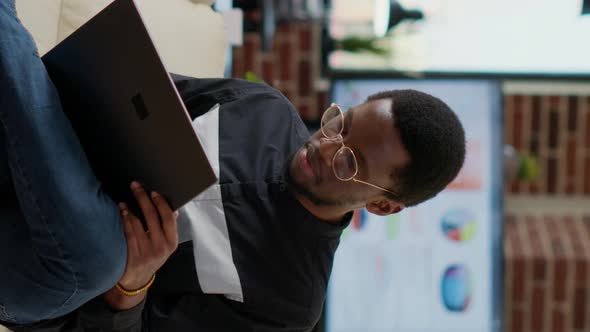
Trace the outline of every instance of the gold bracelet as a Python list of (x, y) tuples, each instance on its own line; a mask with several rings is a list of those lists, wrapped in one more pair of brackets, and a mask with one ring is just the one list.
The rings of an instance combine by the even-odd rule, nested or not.
[(134, 290), (128, 290), (124, 288), (118, 283), (116, 285), (117, 290), (124, 295), (129, 297), (138, 295), (139, 294), (146, 291), (154, 282), (155, 280), (155, 274), (154, 274), (148, 283), (142, 287), (138, 289)]

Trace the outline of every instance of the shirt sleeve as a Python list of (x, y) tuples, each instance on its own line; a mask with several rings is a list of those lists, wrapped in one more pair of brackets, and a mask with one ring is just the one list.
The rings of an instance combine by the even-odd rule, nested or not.
[(110, 308), (102, 299), (102, 297), (97, 297), (80, 308), (78, 312), (78, 317), (80, 329), (75, 331), (88, 331), (113, 332), (140, 332), (142, 329), (142, 314), (145, 303), (145, 299), (140, 303), (131, 309), (123, 311), (117, 311)]
[(209, 111), (217, 103), (222, 104), (239, 99), (242, 96), (246, 94), (254, 95), (258, 98), (262, 98), (262, 94), (279, 96), (280, 92), (264, 83), (256, 83), (238, 79), (214, 78), (193, 78), (174, 74), (170, 74), (180, 95), (190, 115), (193, 120)]
[(117, 311), (113, 310), (103, 301), (101, 295), (84, 305), (77, 310), (65, 316), (50, 320), (42, 321), (31, 325), (21, 326), (8, 326), (13, 332), (138, 332), (142, 331), (142, 312), (145, 304), (145, 300), (133, 308), (123, 311)]

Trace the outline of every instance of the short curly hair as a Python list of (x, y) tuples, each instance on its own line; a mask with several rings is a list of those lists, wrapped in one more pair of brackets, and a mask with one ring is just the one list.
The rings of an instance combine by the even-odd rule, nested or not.
[(464, 129), (456, 114), (452, 111), (448, 105), (438, 98), (419, 91), (409, 89), (407, 90), (394, 90), (379, 92), (368, 97), (367, 101), (386, 99), (392, 99), (393, 126), (400, 133), (401, 141), (409, 154), (410, 160), (407, 165), (393, 172), (395, 186), (399, 196), (395, 198), (403, 203), (407, 207), (416, 205), (435, 196), (441, 191), (457, 176), (465, 160), (466, 149)]

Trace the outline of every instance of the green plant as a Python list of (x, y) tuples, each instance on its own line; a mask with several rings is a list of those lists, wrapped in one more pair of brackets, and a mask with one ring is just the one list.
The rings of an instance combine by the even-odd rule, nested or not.
[(260, 83), (264, 81), (258, 77), (255, 73), (251, 71), (247, 71), (244, 76), (245, 80), (252, 82)]
[(534, 180), (538, 177), (539, 173), (539, 167), (537, 159), (533, 156), (528, 154), (520, 153), (520, 165), (517, 178), (522, 181), (530, 181)]
[(381, 56), (386, 56), (389, 52), (389, 50), (377, 45), (379, 38), (372, 38), (364, 37), (350, 36), (336, 41), (336, 47), (342, 50), (354, 53), (357, 53), (365, 51)]

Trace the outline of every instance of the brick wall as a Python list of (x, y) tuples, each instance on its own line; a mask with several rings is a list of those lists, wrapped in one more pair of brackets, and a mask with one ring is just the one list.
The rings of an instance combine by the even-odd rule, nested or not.
[(505, 222), (505, 285), (504, 289), (505, 305), (505, 324), (507, 332), (522, 332), (526, 331), (537, 332), (577, 332), (590, 331), (590, 267), (590, 215), (580, 216), (559, 216), (548, 214), (543, 216), (521, 215), (507, 215)]
[(590, 97), (578, 95), (506, 95), (504, 99), (505, 109), (505, 142), (511, 144), (519, 151), (533, 154), (538, 157), (540, 169), (540, 175), (536, 181), (527, 183), (515, 181), (508, 189), (509, 193), (533, 195), (541, 194), (576, 195), (590, 195)]
[(260, 52), (261, 39), (258, 33), (245, 33), (243, 47), (236, 47), (233, 51), (233, 77), (244, 78), (247, 71), (251, 71), (268, 84), (280, 90), (286, 97), (290, 99), (299, 111), (302, 118), (307, 121), (317, 121), (327, 106), (328, 96), (326, 89), (318, 88), (317, 83), (320, 78), (320, 55), (319, 48), (321, 27), (317, 24), (301, 22), (279, 26), (275, 35), (272, 51), (268, 53)]

